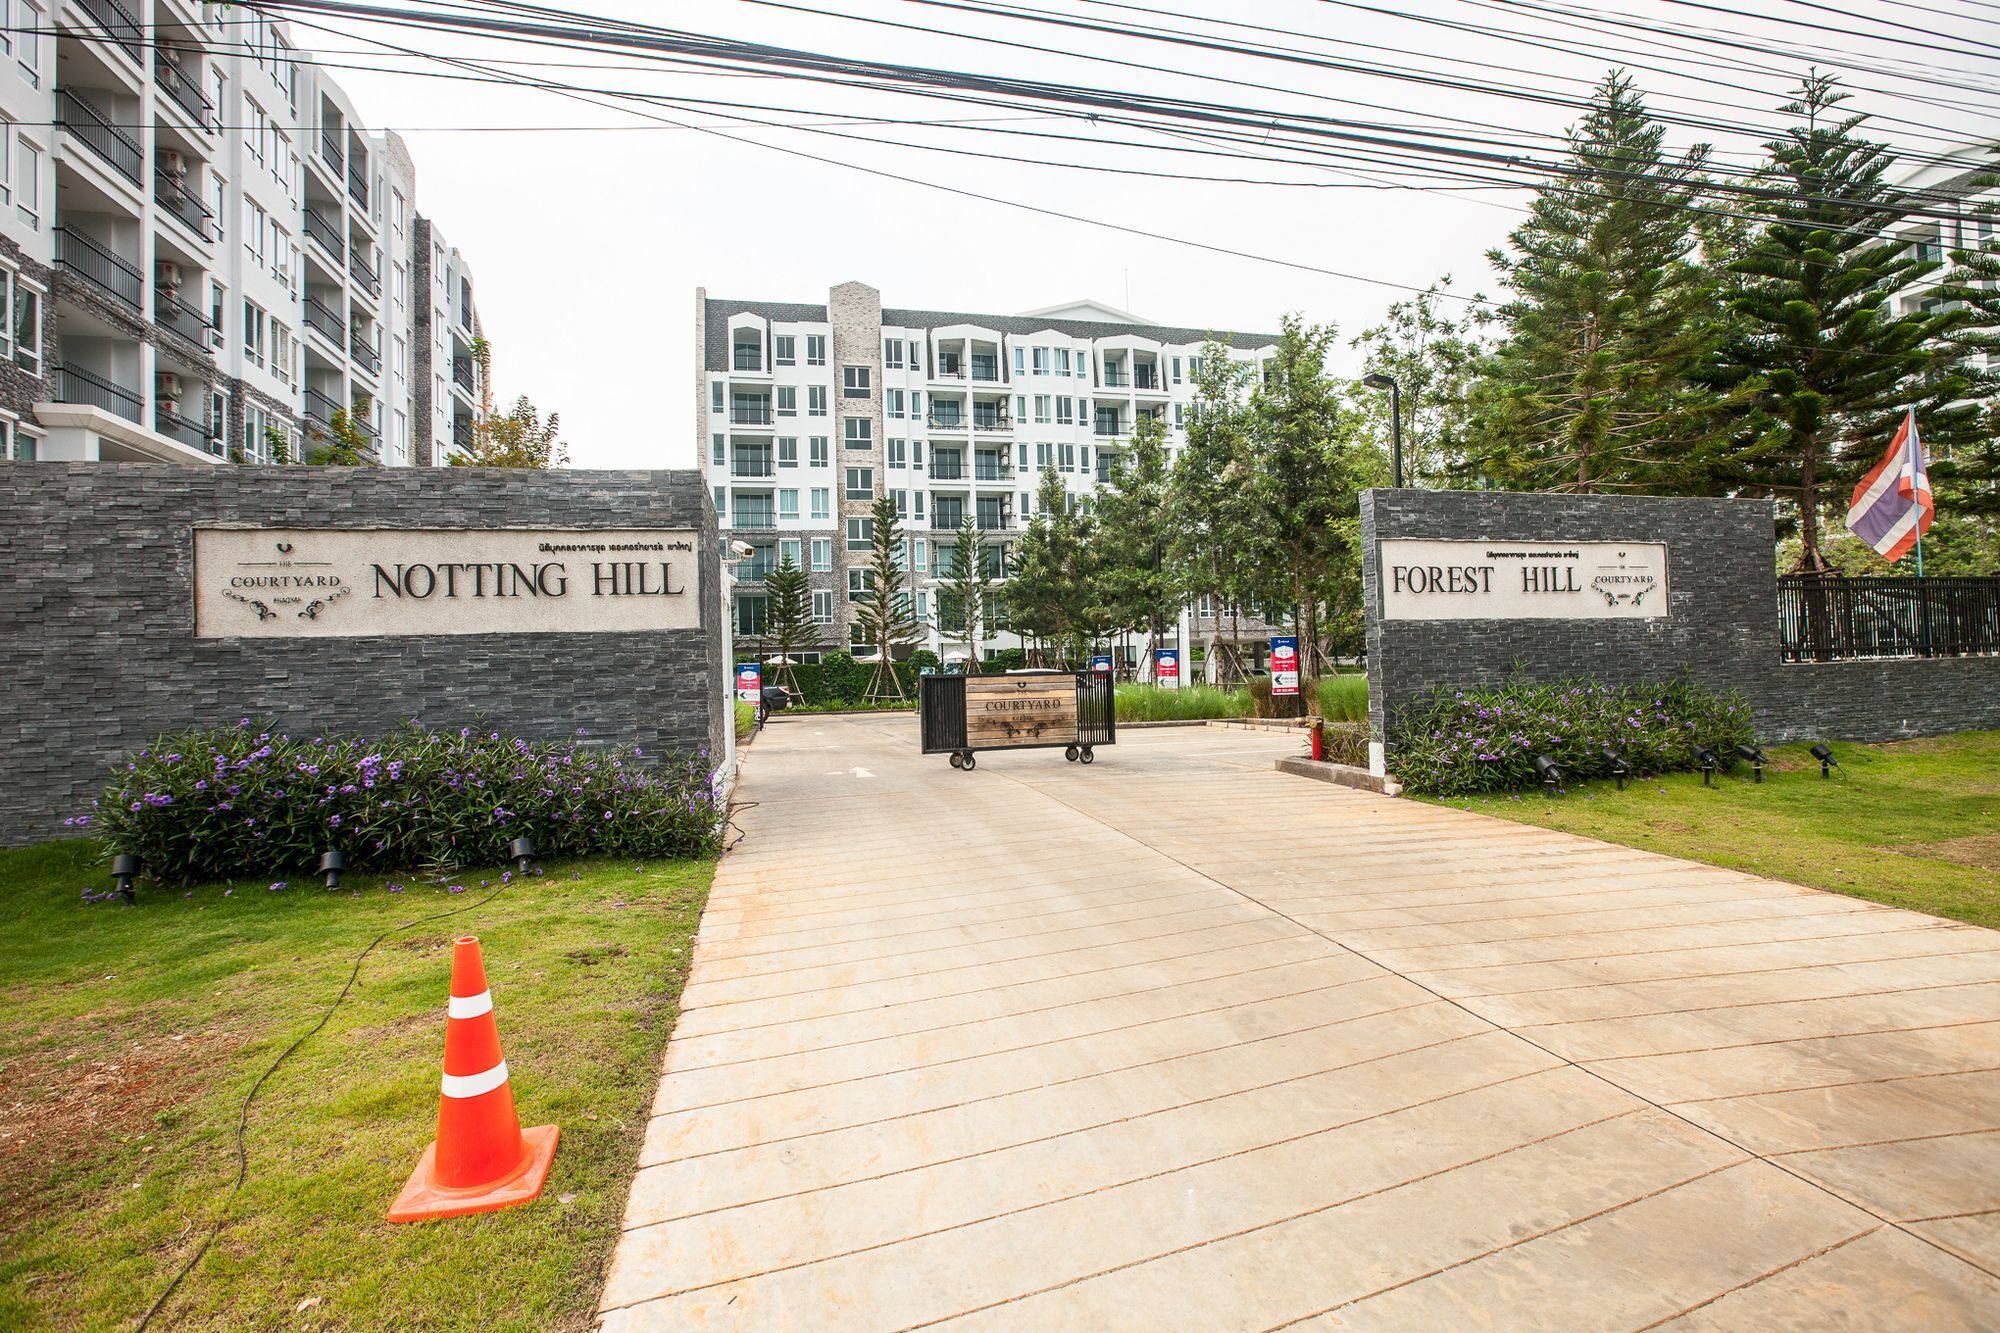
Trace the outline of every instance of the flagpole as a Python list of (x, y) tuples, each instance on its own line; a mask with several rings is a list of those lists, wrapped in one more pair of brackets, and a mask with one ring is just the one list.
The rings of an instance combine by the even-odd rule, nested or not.
[(1911, 455), (1909, 463), (1913, 509), (1912, 518), (1916, 539), (1915, 543), (1916, 575), (1920, 580), (1923, 576), (1921, 489), (1917, 483), (1922, 473), (1922, 454), (1916, 427), (1914, 407), (1908, 409), (1908, 422)]

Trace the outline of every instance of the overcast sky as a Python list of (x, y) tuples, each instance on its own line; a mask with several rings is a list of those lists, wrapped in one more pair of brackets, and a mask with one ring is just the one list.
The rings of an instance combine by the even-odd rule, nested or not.
[[(1101, 134), (1081, 120), (779, 79), (651, 67), (635, 59), (295, 18), (294, 36), (331, 66), (371, 126), (403, 132), (417, 160), (419, 206), (470, 259), (501, 398), (523, 394), (560, 415), (575, 467), (692, 465), (694, 295), (816, 302), (843, 280), (877, 285), (886, 305), (1009, 313), (1089, 296), (1163, 323), (1237, 331), (1270, 331), (1286, 311), (1340, 327), (1344, 340), (1378, 319), (1400, 290), (1022, 211), (1004, 200), (1415, 288), (1451, 274), (1460, 292), (1498, 294), (1484, 256), (1522, 217), (1518, 191), (1379, 188), (1417, 178), (1338, 162), (1308, 169), (1212, 155), (1081, 144), (1045, 136)], [(1581, 0), (1532, 0), (1599, 16), (1592, 28), (1549, 26), (1519, 0), (1404, 0), (1403, 12), (1528, 35), (1539, 47), (1321, 0), (1028, 1), (1044, 14), (1193, 31), (1220, 42), (1264, 41), (1342, 62), (1394, 63), (1418, 77), (1498, 81), (1559, 104), (1622, 61), (1661, 109), (1764, 130), (1811, 57), (1856, 66), (1854, 107), (1883, 117), (1874, 132), (1918, 153), (2000, 136), (2000, 13), (1946, 0), (1856, 0), (1839, 6), (1746, 0), (1748, 8), (1842, 31), (1783, 25), (1685, 0), (1637, 0), (1601, 9)], [(1557, 133), (1576, 118), (1572, 107), (1105, 35), (979, 16), (916, 0), (700, 0), (674, 5), (570, 0), (588, 12), (837, 55), (1487, 136)], [(786, 109), (726, 113), (820, 124), (820, 131), (742, 126), (712, 107), (603, 105), (545, 90), (449, 79), (439, 56), (520, 62), (510, 69), (579, 86)], [(1753, 164), (1759, 134), (1673, 128), (1671, 142), (1713, 141), (1726, 163)], [(1618, 29), (1619, 18), (1661, 27), (1711, 24), (1735, 49)], [(1294, 184), (1211, 183), (1112, 173), (1109, 168), (1298, 182)], [(1093, 169), (981, 160), (979, 152), (1079, 163)], [(1222, 29), (1186, 15), (1255, 23), (1290, 34)], [(953, 127), (852, 122), (951, 118), (975, 123)], [(959, 194), (864, 173), (858, 166), (954, 188)], [(862, 21), (868, 17), (943, 30), (931, 35)], [(761, 147), (772, 144), (834, 160), (814, 162)], [(861, 142), (856, 134), (962, 151)], [(1161, 146), (1193, 147), (1188, 139), (1138, 134)], [(736, 140), (647, 117), (724, 130)]]

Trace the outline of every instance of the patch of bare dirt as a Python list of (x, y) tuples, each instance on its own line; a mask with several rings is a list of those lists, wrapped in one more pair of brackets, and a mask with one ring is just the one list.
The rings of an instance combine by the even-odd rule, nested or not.
[(1927, 844), (1906, 844), (1895, 849), (1902, 854), (1929, 857), (1988, 871), (2000, 872), (2000, 832), (1973, 835)]

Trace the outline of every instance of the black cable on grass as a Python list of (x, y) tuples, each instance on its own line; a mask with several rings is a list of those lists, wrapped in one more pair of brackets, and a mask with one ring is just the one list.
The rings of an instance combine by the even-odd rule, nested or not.
[(492, 902), (507, 885), (505, 880), (494, 891), (476, 902), (419, 918), (381, 931), (356, 957), (345, 985), (316, 1023), (287, 1046), (260, 1075), (243, 1100), (235, 1133), (235, 1147), (238, 1161), (236, 1176), (211, 1227), (196, 1249), (175, 1274), (167, 1286), (138, 1322), (137, 1330), (142, 1333), (206, 1253), (220, 1233), (247, 1178), (247, 1150), (245, 1142), (248, 1114), (259, 1091), (280, 1066), (328, 1023), (355, 986), (362, 963), (382, 941), (392, 935), (428, 923), (468, 912)]

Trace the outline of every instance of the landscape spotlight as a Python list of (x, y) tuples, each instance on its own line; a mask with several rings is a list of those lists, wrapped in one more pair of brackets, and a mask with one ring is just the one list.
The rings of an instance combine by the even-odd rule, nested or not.
[(516, 860), (518, 873), (526, 875), (529, 869), (531, 859), (536, 852), (532, 839), (526, 836), (513, 839), (509, 849), (509, 856)]
[(133, 879), (140, 873), (141, 864), (137, 856), (130, 854), (119, 854), (113, 857), (111, 871), (117, 890), (128, 903), (136, 903), (136, 896), (133, 887)]
[(1809, 753), (1820, 762), (1823, 778), (1830, 778), (1830, 767), (1839, 766), (1830, 748), (1823, 742), (1812, 746)]
[(1759, 747), (1753, 744), (1740, 744), (1737, 748), (1738, 755), (1753, 764), (1754, 776), (1754, 781), (1758, 783), (1762, 782), (1762, 772), (1766, 757)]
[(1599, 757), (1606, 765), (1616, 782), (1618, 791), (1623, 792), (1626, 778), (1630, 775), (1629, 766), (1616, 751), (1607, 746), (1600, 750)]
[(1543, 783), (1546, 796), (1552, 799), (1558, 785), (1563, 779), (1562, 769), (1554, 759), (1546, 755), (1537, 755), (1533, 761), (1533, 767)]
[(347, 864), (343, 853), (337, 849), (329, 849), (321, 856), (318, 869), (325, 874), (327, 889), (338, 888), (341, 873), (345, 870)]
[(1701, 766), (1704, 787), (1712, 786), (1712, 776), (1719, 766), (1719, 761), (1714, 751), (1705, 746), (1695, 745), (1694, 754)]

